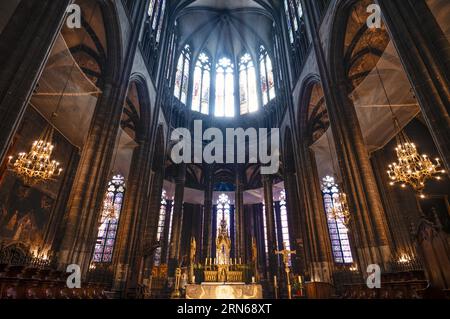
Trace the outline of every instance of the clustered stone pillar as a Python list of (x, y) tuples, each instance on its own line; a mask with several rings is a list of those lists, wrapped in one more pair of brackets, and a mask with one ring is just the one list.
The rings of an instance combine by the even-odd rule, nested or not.
[(127, 286), (136, 285), (140, 259), (139, 258), (142, 253), (140, 243), (142, 239), (141, 226), (145, 219), (145, 215), (146, 211), (144, 205), (151, 169), (151, 162), (149, 154), (149, 149), (150, 143), (147, 143), (143, 140), (139, 140), (139, 146), (134, 151), (131, 166), (130, 175), (127, 180), (127, 191), (123, 208), (121, 213), (114, 255), (114, 262), (116, 267), (115, 290), (125, 292), (127, 291)]
[(262, 179), (264, 195), (265, 209), (266, 220), (267, 234), (267, 239), (269, 262), (268, 279), (271, 283), (273, 279), (279, 272), (278, 258), (275, 254), (275, 251), (278, 250), (276, 238), (275, 219), (274, 215), (273, 188), (273, 177), (268, 175), (263, 175)]
[(243, 184), (242, 167), (238, 164), (235, 170), (236, 175), (235, 204), (235, 244), (235, 258), (242, 258), (243, 261), (245, 261), (245, 243), (244, 236), (245, 222), (244, 213)]
[[(147, 201), (145, 205), (146, 209), (145, 216), (145, 221), (143, 224), (143, 228), (141, 232), (143, 235), (143, 239), (141, 244), (144, 262), (142, 272), (142, 279), (149, 278), (152, 270), (154, 253), (153, 249), (156, 241), (161, 201), (164, 179), (164, 169), (161, 169), (156, 172), (152, 172), (153, 176), (150, 180), (152, 184), (150, 188)], [(166, 213), (166, 218), (164, 228), (164, 233), (160, 243), (161, 247), (161, 262), (165, 264), (165, 256), (167, 256), (167, 240), (165, 235), (168, 231), (170, 219), (170, 208)]]
[(48, 58), (55, 41), (63, 24), (66, 10), (72, 0), (21, 0), (8, 24), (0, 35), (0, 60), (2, 64), (0, 71), (0, 163), (4, 161), (13, 138), (18, 128), (33, 92)]
[(450, 44), (429, 8), (425, 0), (376, 0), (382, 10), (382, 14), (391, 38), (398, 52), (404, 68), (416, 94), (424, 118), (448, 173), (450, 169), (450, 118), (449, 114), (450, 104)]
[(172, 219), (172, 234), (170, 242), (169, 261), (169, 276), (173, 278), (176, 267), (178, 267), (180, 260), (180, 252), (183, 218), (184, 191), (186, 176), (186, 164), (180, 164), (178, 167), (178, 174), (175, 180), (175, 190), (174, 205)]
[[(292, 257), (294, 272), (305, 274), (308, 256), (306, 254), (304, 244), (305, 243), (304, 236), (306, 233), (306, 225), (304, 217), (304, 214), (302, 214), (298, 197), (298, 191), (296, 177), (297, 179), (297, 174), (293, 171), (285, 167), (284, 182), (285, 186), (287, 203), (290, 236), (293, 243), (293, 249), (297, 251), (297, 254)], [(288, 144), (287, 147), (291, 147)]]
[(307, 244), (309, 252), (309, 273), (312, 282), (331, 282), (332, 269), (333, 261), (327, 225), (326, 216), (324, 209), (315, 160), (313, 155), (307, 146), (304, 144), (300, 160), (301, 167), (299, 170), (301, 173), (299, 177), (306, 211), (306, 217)]
[(203, 222), (203, 245), (202, 260), (205, 260), (205, 258), (210, 258), (212, 253), (212, 240), (213, 242), (212, 234), (212, 216), (213, 202), (212, 204), (214, 185), (213, 172), (213, 168), (205, 167), (205, 194), (203, 210), (204, 221)]

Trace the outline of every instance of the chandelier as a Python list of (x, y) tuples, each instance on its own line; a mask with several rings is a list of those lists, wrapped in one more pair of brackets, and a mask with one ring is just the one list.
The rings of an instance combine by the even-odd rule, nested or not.
[(395, 149), (398, 161), (391, 164), (387, 172), (391, 181), (390, 184), (392, 186), (400, 182), (402, 189), (409, 185), (418, 193), (421, 198), (425, 198), (423, 192), (425, 187), (425, 183), (428, 179), (435, 178), (439, 181), (441, 178), (440, 173), (444, 174), (446, 170), (440, 170), (441, 166), (440, 161), (437, 157), (434, 162), (426, 155), (420, 155), (415, 144), (411, 142), (405, 132), (401, 131), (397, 136), (397, 146)]
[(115, 220), (113, 219), (118, 219), (118, 215), (114, 206), (114, 204), (110, 198), (106, 198), (104, 201), (103, 210), (103, 216), (106, 221)]
[(335, 182), (335, 177), (327, 176), (323, 178), (321, 187), (323, 193), (330, 196), (330, 208), (327, 215), (330, 220), (341, 221), (347, 227), (350, 221), (351, 215), (347, 199), (347, 195), (342, 191), (341, 185)]
[(16, 160), (12, 162), (14, 157), (10, 155), (8, 162), (8, 167), (23, 180), (26, 185), (33, 185), (45, 181), (51, 180), (55, 177), (60, 175), (62, 171), (60, 167), (60, 163), (52, 159), (52, 154), (55, 146), (52, 144), (53, 134), (53, 127), (48, 126), (44, 131), (38, 140), (34, 141), (30, 150), (28, 153), (22, 152), (18, 154)]
[(348, 206), (347, 197), (345, 193), (339, 192), (340, 193), (336, 194), (335, 193), (333, 206), (330, 212), (329, 217), (331, 219), (338, 220), (338, 219), (342, 221), (344, 225), (348, 226), (350, 219), (351, 216), (350, 211)]

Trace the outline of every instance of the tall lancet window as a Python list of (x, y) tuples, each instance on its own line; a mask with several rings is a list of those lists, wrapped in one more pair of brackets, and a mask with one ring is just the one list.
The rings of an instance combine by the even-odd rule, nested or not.
[(119, 220), (123, 204), (125, 189), (124, 177), (120, 175), (116, 175), (112, 179), (108, 184), (107, 192), (103, 202), (103, 206), (101, 215), (96, 244), (94, 250), (93, 262), (98, 263), (110, 263), (112, 260), (113, 251), (115, 243), (118, 225)]
[(280, 193), (280, 199), (279, 197), (280, 205), (280, 217), (281, 223), (282, 239), (285, 244), (287, 249), (290, 250), (290, 241), (289, 228), (287, 212), (286, 197), (286, 193), (283, 189)]
[(210, 87), (211, 73), (211, 65), (209, 56), (205, 53), (201, 53), (196, 64), (194, 75), (194, 81), (192, 101), (192, 110), (205, 114), (209, 114)]
[(276, 98), (275, 85), (272, 61), (266, 49), (262, 45), (260, 48), (260, 73), (261, 79), (260, 78), (261, 85), (263, 105), (267, 105), (272, 99)]
[(160, 244), (160, 246), (156, 249), (154, 257), (154, 265), (156, 266), (160, 266), (161, 262), (161, 254), (162, 250), (161, 243), (163, 239), (166, 221), (167, 213), (167, 205), (168, 205), (166, 197), (166, 192), (167, 191), (163, 190), (161, 199), (159, 215), (157, 233), (157, 240)]
[(256, 78), (256, 72), (254, 64), (250, 54), (246, 53), (240, 58), (239, 65), (239, 76), (240, 98), (240, 113), (245, 114), (257, 111), (258, 109), (257, 87), (256, 86), (257, 83)]
[(166, 9), (166, 0), (162, 0), (161, 7), (161, 9), (159, 13), (159, 19), (157, 29), (156, 42), (159, 43), (161, 36), (163, 25)]
[(336, 263), (343, 264), (349, 264), (353, 263), (353, 260), (350, 243), (348, 235), (348, 229), (344, 222), (341, 218), (334, 218), (332, 210), (339, 197), (340, 190), (333, 177), (327, 176), (322, 180), (322, 189), (325, 211), (327, 215), (327, 219), (332, 248), (333, 256)]
[(300, 20), (303, 16), (303, 9), (301, 4), (301, 0), (284, 0), (285, 13), (286, 17), (288, 31), (291, 44), (293, 44), (295, 40), (294, 35), (294, 33), (298, 31), (299, 30)]
[(235, 113), (234, 88), (234, 67), (230, 59), (226, 58), (221, 58), (217, 64), (216, 69), (216, 88), (215, 111), (215, 116), (220, 117), (234, 117)]
[(231, 203), (228, 196), (225, 194), (221, 194), (217, 202), (217, 224), (216, 222), (217, 235), (220, 231), (220, 228), (222, 219), (225, 219), (226, 222), (228, 227), (228, 235), (230, 235), (231, 215)]
[(182, 51), (178, 60), (176, 76), (175, 81), (174, 92), (174, 96), (179, 99), (181, 103), (186, 104), (188, 92), (189, 80), (189, 74), (191, 55), (191, 50), (189, 45), (186, 45)]

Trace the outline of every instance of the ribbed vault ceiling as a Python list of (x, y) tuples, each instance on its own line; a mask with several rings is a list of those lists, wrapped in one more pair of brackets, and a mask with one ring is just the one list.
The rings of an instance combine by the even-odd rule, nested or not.
[(186, 6), (179, 15), (178, 23), (180, 32), (180, 46), (184, 46), (187, 42), (192, 46), (196, 54), (202, 51), (206, 51), (214, 57), (219, 56), (226, 55), (230, 57), (235, 57), (246, 51), (251, 52), (249, 53), (256, 57), (256, 49), (261, 44), (270, 48), (271, 38), (271, 31), (273, 22), (268, 13), (261, 5), (254, 1), (250, 0), (218, 1), (220, 0), (197, 0)]

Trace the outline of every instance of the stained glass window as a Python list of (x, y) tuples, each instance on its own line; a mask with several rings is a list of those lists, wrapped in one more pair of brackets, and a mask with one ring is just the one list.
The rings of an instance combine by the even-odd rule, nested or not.
[(222, 219), (225, 219), (226, 222), (228, 227), (228, 233), (230, 236), (230, 232), (231, 210), (231, 203), (228, 196), (225, 194), (221, 194), (217, 202), (217, 219), (216, 217), (217, 223), (216, 225), (217, 229), (217, 233), (219, 233)]
[(266, 49), (262, 45), (260, 48), (260, 74), (261, 78), (260, 80), (261, 84), (262, 96), (263, 104), (266, 105), (273, 99), (276, 97), (273, 69), (272, 61)]
[[(280, 217), (281, 223), (282, 239), (285, 244), (286, 244), (286, 248), (289, 250), (291, 249), (290, 242), (289, 229), (287, 212), (286, 199), (286, 193), (283, 189), (280, 193), (280, 199), (279, 197), (280, 205)], [(288, 262), (291, 263), (291, 261)]]
[(328, 226), (332, 247), (333, 256), (336, 263), (343, 264), (349, 264), (353, 263), (353, 260), (350, 243), (348, 235), (348, 229), (344, 222), (341, 218), (334, 218), (333, 215), (332, 210), (337, 201), (340, 192), (339, 187), (335, 182), (334, 177), (326, 176), (322, 181), (322, 189), (325, 211), (327, 215), (327, 220)]
[(253, 61), (251, 57), (247, 52), (240, 58), (239, 67), (239, 76), (240, 98), (240, 113), (245, 114), (257, 111), (258, 109), (257, 89), (256, 72), (255, 67)]
[(219, 60), (216, 67), (216, 88), (215, 111), (215, 116), (220, 117), (234, 117), (235, 113), (234, 88), (234, 67), (230, 59), (224, 57)]
[(294, 37), (293, 33), (292, 26), (291, 18), (289, 10), (288, 0), (284, 0), (285, 13), (286, 17), (288, 31), (291, 44), (294, 43)]
[(152, 18), (154, 13), (155, 5), (156, 0), (149, 0), (148, 16), (151, 18)]
[(112, 260), (113, 251), (117, 232), (118, 224), (123, 204), (125, 189), (124, 176), (118, 175), (112, 178), (108, 185), (106, 196), (105, 196), (101, 215), (96, 244), (94, 250), (93, 262), (100, 263), (110, 263)]
[(158, 20), (160, 8), (161, 2), (160, 0), (155, 0), (156, 4), (155, 2), (153, 6), (152, 25), (152, 29), (155, 30), (158, 24)]
[(164, 20), (166, 8), (166, 0), (162, 0), (161, 9), (159, 16), (158, 26), (156, 38), (156, 42), (159, 43), (161, 35)]
[(157, 241), (160, 242), (160, 246), (156, 249), (154, 257), (154, 265), (156, 266), (160, 266), (161, 262), (161, 254), (162, 250), (161, 243), (163, 239), (166, 220), (167, 207), (166, 192), (167, 191), (163, 190), (161, 199), (159, 215), (157, 233)]
[(209, 114), (210, 85), (211, 73), (211, 65), (209, 56), (205, 53), (201, 53), (196, 64), (194, 75), (194, 80), (192, 102), (192, 110), (205, 114)]
[(176, 76), (175, 80), (174, 93), (175, 97), (179, 99), (181, 103), (186, 104), (188, 92), (189, 78), (189, 71), (190, 67), (191, 53), (190, 46), (186, 45), (182, 51), (178, 60)]
[(301, 20), (303, 17), (303, 6), (302, 8), (301, 0), (296, 0), (296, 3), (298, 16)]

